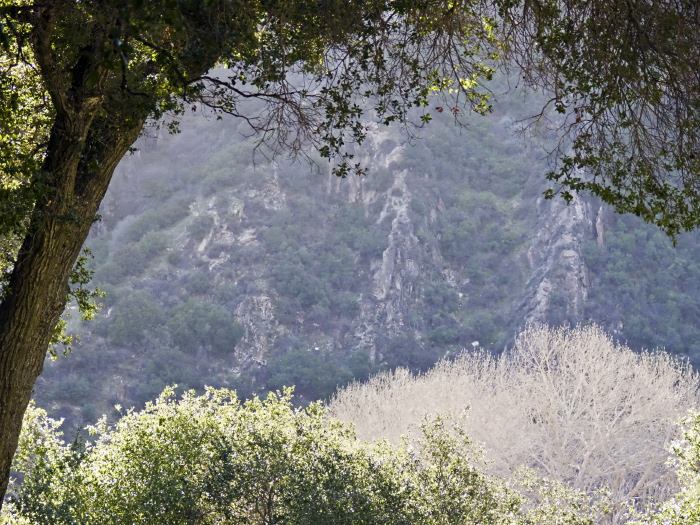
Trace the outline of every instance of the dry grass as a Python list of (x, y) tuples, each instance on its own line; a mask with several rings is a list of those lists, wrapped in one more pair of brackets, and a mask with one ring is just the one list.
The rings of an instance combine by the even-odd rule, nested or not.
[(359, 436), (366, 439), (386, 438), (395, 442), (403, 435), (413, 435), (426, 415), (439, 413), (457, 416), (469, 405), (469, 417), (463, 422), (469, 434), (485, 446), (493, 473), (506, 477), (520, 465), (536, 468), (543, 476), (568, 483), (574, 488), (592, 493), (603, 486), (607, 486), (617, 507), (625, 501), (641, 506), (663, 499), (676, 489), (675, 474), (665, 463), (668, 457), (667, 446), (679, 434), (675, 422), (691, 408), (698, 406), (698, 376), (689, 367), (679, 364), (666, 353), (634, 353), (629, 348), (615, 344), (599, 327), (569, 329), (529, 328), (518, 337), (514, 347), (498, 358), (479, 352), (465, 352), (454, 362), (443, 362), (424, 375), (415, 377), (405, 370), (379, 375), (365, 385), (355, 384), (338, 393), (330, 404), (331, 415), (355, 424)]

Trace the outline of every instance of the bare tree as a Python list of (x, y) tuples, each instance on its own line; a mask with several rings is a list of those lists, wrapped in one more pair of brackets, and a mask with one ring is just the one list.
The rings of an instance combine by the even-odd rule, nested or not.
[(469, 406), (469, 417), (463, 420), (466, 430), (476, 440), (484, 443), (493, 473), (507, 477), (520, 466), (532, 467), (546, 477), (566, 483), (593, 496), (597, 490), (607, 486), (613, 504), (610, 519), (621, 517), (625, 503), (641, 507), (669, 496), (677, 488), (675, 474), (666, 464), (668, 443), (678, 436), (676, 421), (698, 403), (698, 378), (695, 372), (663, 352), (635, 353), (627, 347), (615, 344), (600, 328), (594, 326), (574, 329), (531, 327), (519, 335), (513, 348), (497, 358), (483, 352), (464, 352), (455, 362), (444, 362), (423, 376), (413, 376), (404, 369), (377, 376), (366, 385), (354, 384), (337, 394), (330, 404), (330, 412), (338, 418), (355, 423), (359, 435), (367, 439), (387, 438), (394, 441), (403, 435), (413, 435), (424, 416), (437, 413), (456, 415)]

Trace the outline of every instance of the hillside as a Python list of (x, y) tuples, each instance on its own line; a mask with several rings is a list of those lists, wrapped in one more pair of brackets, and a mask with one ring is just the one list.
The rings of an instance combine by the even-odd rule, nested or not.
[(327, 398), (339, 385), (399, 366), (423, 372), (440, 359), (454, 357), (461, 349), (477, 346), (498, 352), (511, 343), (516, 332), (531, 322), (555, 325), (595, 322), (634, 349), (661, 347), (696, 362), (700, 360), (699, 295), (694, 288), (700, 277), (698, 236), (685, 235), (676, 248), (656, 229), (633, 218), (616, 216), (594, 199), (579, 196), (567, 207), (562, 200), (546, 201), (541, 197), (547, 166), (542, 149), (515, 136), (516, 118), (502, 113), (472, 120), (469, 129), (455, 127), (451, 116), (442, 114), (408, 143), (397, 130), (375, 128), (356, 154), (369, 174), (341, 179), (332, 176), (326, 160), (268, 160), (238, 121), (210, 119), (195, 112), (182, 120), (180, 135), (155, 129), (140, 141), (138, 152), (122, 161), (89, 240), (95, 284), (106, 292), (101, 314), (87, 325), (69, 319), (69, 328), (81, 337), (70, 357), (48, 361), (34, 393), (39, 405), (79, 426), (92, 421), (115, 405), (138, 406), (158, 395), (167, 384), (199, 389), (205, 385), (234, 388), (244, 395), (295, 383), (300, 401)]

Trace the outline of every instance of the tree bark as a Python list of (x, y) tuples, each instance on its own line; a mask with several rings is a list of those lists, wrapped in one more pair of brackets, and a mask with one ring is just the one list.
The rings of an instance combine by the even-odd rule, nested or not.
[(100, 204), (117, 164), (138, 136), (146, 119), (147, 111), (139, 116), (132, 115), (128, 125), (114, 126), (115, 119), (97, 116), (95, 107), (91, 105), (80, 112), (72, 112), (69, 118), (57, 118), (53, 128), (44, 165), (48, 191), (37, 199), (29, 226), (0, 305), (0, 494), (6, 493), (12, 461), (18, 442), (23, 416), (30, 399), (34, 383), (40, 373), (53, 332), (65, 307), (70, 274), (97, 213)]
[(104, 60), (111, 32), (117, 25), (116, 12), (106, 4), (101, 7), (101, 15), (85, 27), (84, 47), (75, 55), (73, 63), (60, 64), (61, 55), (56, 53), (55, 31), (60, 20), (78, 14), (65, 11), (66, 3), (58, 1), (50, 1), (30, 9), (16, 10), (18, 20), (31, 26), (28, 37), (43, 85), (51, 99), (55, 115), (41, 171), (33, 175), (31, 183), (35, 190), (35, 200), (28, 227), (0, 302), (0, 497), (6, 493), (13, 457), (18, 443), (23, 417), (36, 380), (40, 373), (55, 328), (66, 305), (70, 275), (118, 163), (139, 134), (156, 101), (152, 97), (128, 95)]

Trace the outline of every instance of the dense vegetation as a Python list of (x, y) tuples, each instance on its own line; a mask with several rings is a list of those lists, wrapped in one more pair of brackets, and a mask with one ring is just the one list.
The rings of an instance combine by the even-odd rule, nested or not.
[(603, 247), (590, 240), (584, 247), (583, 254), (593, 279), (586, 317), (606, 326), (632, 348), (663, 348), (672, 353), (687, 356), (696, 367), (700, 364), (700, 332), (697, 321), (700, 315), (700, 289), (696, 288), (700, 272), (697, 262), (700, 258), (700, 239), (696, 233), (682, 236), (674, 248), (669, 241), (658, 229), (629, 216), (612, 216)]
[[(359, 442), (349, 427), (325, 417), (323, 409), (315, 404), (303, 410), (293, 408), (288, 395), (268, 397), (266, 401), (254, 399), (241, 406), (233, 392), (209, 390), (202, 398), (188, 393), (179, 401), (170, 390), (140, 412), (129, 412), (111, 429), (102, 422), (94, 430), (99, 436), (94, 444), (64, 445), (53, 421), (38, 409), (29, 410), (16, 465), (25, 478), (14, 497), (16, 512), (3, 523), (44, 524), (154, 524), (256, 523), (265, 524), (444, 524), (480, 522), (499, 524), (531, 524), (523, 499), (503, 483), (482, 473), (479, 450), (461, 433), (453, 435), (447, 422), (439, 419), (424, 423), (424, 436), (417, 449)], [(570, 523), (585, 523), (586, 511), (578, 511)], [(575, 504), (576, 493), (566, 493)]]
[[(570, 331), (539, 328), (521, 334), (513, 351), (497, 360), (482, 353), (462, 356), (455, 364), (444, 363), (424, 376), (412, 377), (405, 371), (383, 376), (341, 392), (327, 411), (318, 403), (295, 409), (290, 390), (241, 403), (234, 391), (209, 389), (201, 396), (189, 391), (179, 397), (170, 388), (140, 411), (128, 410), (111, 426), (104, 418), (91, 428), (88, 441), (63, 442), (59, 423), (32, 405), (27, 413), (14, 468), (22, 481), (14, 486), (0, 519), (4, 525), (83, 524), (313, 524), (336, 523), (448, 525), (478, 523), (509, 525), (584, 525), (616, 523), (688, 525), (698, 518), (700, 416), (690, 413), (677, 428), (672, 421), (698, 400), (698, 376), (663, 354), (640, 356), (615, 344), (597, 328)], [(356, 421), (361, 438), (336, 416)], [(675, 463), (665, 462), (671, 453)]]
[[(239, 387), (244, 397), (289, 382), (299, 383), (301, 403), (328, 395), (336, 386), (403, 363), (418, 372), (469, 344), (499, 350), (512, 339), (518, 323), (549, 320), (562, 325), (606, 316), (616, 337), (678, 345), (675, 351), (696, 358), (697, 334), (684, 326), (697, 312), (693, 295), (668, 289), (696, 271), (687, 259), (659, 258), (671, 277), (640, 287), (623, 282), (635, 270), (615, 260), (616, 248), (635, 241), (656, 258), (658, 243), (626, 228), (604, 248), (613, 226), (604, 224), (602, 207), (589, 225), (597, 244), (579, 253), (588, 236), (581, 220), (592, 207), (569, 191), (588, 190), (621, 212), (637, 214), (674, 237), (699, 225), (697, 97), (697, 6), (692, 2), (560, 2), (556, 0), (474, 2), (313, 2), (63, 1), (0, 1), (0, 269), (0, 493), (5, 490), (24, 414), (51, 342), (71, 343), (60, 317), (71, 296), (84, 316), (94, 314), (84, 261), (79, 256), (116, 167), (150, 119), (203, 106), (242, 118), (274, 148), (298, 151), (313, 142), (322, 157), (339, 158), (330, 173), (365, 175), (363, 164), (351, 164), (349, 141), (375, 143), (370, 154), (387, 176), (355, 187), (343, 199), (338, 185), (329, 181), (319, 222), (309, 231), (293, 231), (288, 196), (303, 192), (279, 183), (294, 167), (265, 162), (268, 173), (221, 192), (230, 174), (208, 165), (207, 182), (196, 190), (188, 173), (175, 189), (153, 182), (152, 203), (165, 204), (161, 214), (135, 198), (132, 211), (98, 233), (96, 277), (113, 291), (111, 304), (84, 342), (104, 351), (46, 379), (77, 378), (64, 384), (80, 425), (116, 400), (138, 404), (178, 376), (200, 389), (204, 380)], [(444, 163), (427, 155), (412, 159), (390, 136), (367, 125), (363, 117), (368, 110), (379, 124), (443, 121), (469, 113), (490, 114), (489, 96), (480, 89), (495, 73), (484, 61), (516, 61), (524, 84), (555, 93), (536, 104), (531, 129), (553, 133), (555, 170), (548, 174), (579, 214), (554, 212), (560, 223), (529, 215), (521, 205), (529, 190), (514, 190), (539, 170), (530, 152), (509, 153), (507, 118), (478, 130), (470, 144), (498, 144), (488, 162), (463, 146)], [(85, 404), (88, 381), (100, 378), (105, 389), (91, 410)], [(606, 283), (619, 287), (619, 299), (591, 301)], [(498, 155), (524, 159), (521, 170), (510, 171)], [(107, 375), (104, 361), (135, 362)], [(455, 191), (454, 174), (471, 183), (469, 192)], [(633, 303), (654, 311), (620, 314), (622, 307)], [(350, 223), (355, 230), (379, 232), (370, 240), (344, 229)], [(234, 140), (236, 161), (251, 142)], [(571, 219), (556, 243), (546, 234), (557, 229)], [(316, 205), (301, 212), (310, 221), (317, 219)], [(432, 95), (443, 95), (433, 120)], [(425, 185), (412, 186), (407, 175), (423, 177)], [(335, 239), (325, 227), (334, 225), (342, 232)], [(171, 252), (173, 239), (186, 253)], [(370, 284), (352, 278), (371, 274)], [(225, 63), (227, 73), (210, 72)]]
[[(0, 202), (0, 259), (2, 295), (0, 314), (0, 492), (4, 492), (31, 392), (42, 370), (47, 347), (62, 336), (60, 320), (70, 296), (75, 296), (82, 311), (91, 312), (79, 257), (115, 169), (149, 121), (169, 112), (205, 106), (217, 112), (242, 118), (266, 142), (279, 149), (298, 151), (313, 143), (323, 157), (343, 159), (335, 168), (339, 176), (360, 170), (343, 146), (349, 141), (361, 142), (366, 136), (361, 118), (368, 111), (379, 122), (405, 121), (408, 108), (427, 106), (431, 94), (442, 91), (446, 102), (480, 114), (488, 113), (487, 96), (479, 86), (493, 72), (482, 61), (496, 58), (491, 18), (470, 4), (403, 1), (399, 3), (380, 1), (314, 3), (305, 0), (278, 2), (96, 0), (89, 2), (43, 1), (39, 3), (5, 0), (0, 3)], [(137, 250), (122, 256), (148, 258), (154, 253)], [(243, 100), (258, 101), (249, 114), (240, 106)], [(362, 106), (354, 97), (362, 94)]]

